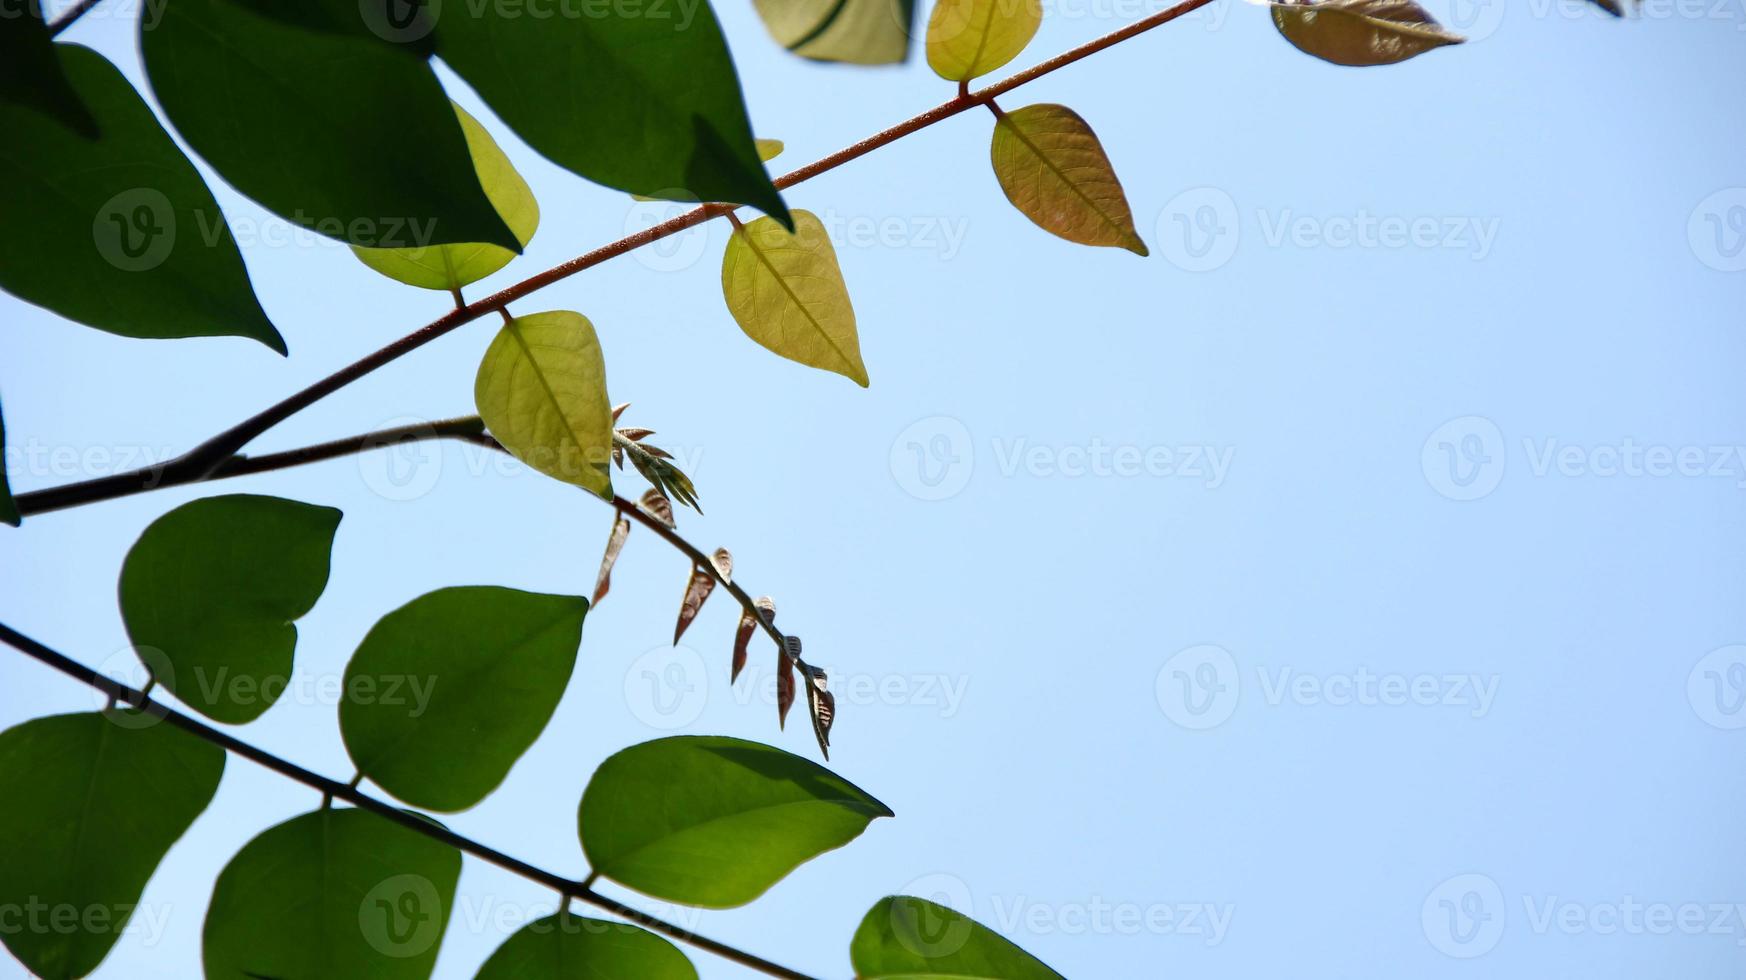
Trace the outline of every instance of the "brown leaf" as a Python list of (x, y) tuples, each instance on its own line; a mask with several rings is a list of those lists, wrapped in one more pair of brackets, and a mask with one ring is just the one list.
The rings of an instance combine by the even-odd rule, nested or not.
[(674, 636), (674, 644), (678, 643), (681, 637), (698, 613), (715, 586), (715, 579), (710, 571), (700, 566), (694, 566), (682, 601)]
[(675, 526), (674, 515), (671, 502), (657, 490), (651, 489), (644, 493), (640, 500), (641, 509), (670, 528)]
[(790, 635), (784, 638), (784, 647), (778, 650), (777, 695), (779, 714), (779, 728), (785, 729), (785, 718), (795, 699), (794, 667), (802, 649), (799, 637)]
[(612, 408), (611, 412), (613, 422), (616, 423), (619, 418), (628, 407), (630, 403), (620, 403)]
[(829, 757), (829, 733), (834, 722), (835, 706), (834, 695), (828, 691), (826, 673), (821, 669), (808, 667), (810, 674), (807, 690), (814, 731), (822, 752), (827, 761)]
[(655, 430), (639, 427), (626, 427), (618, 430), (619, 434), (632, 441), (639, 441), (649, 435), (655, 434)]
[(600, 567), (594, 592), (590, 605), (597, 606), (610, 589), (611, 571), (625, 543), (630, 531), (630, 523), (629, 518), (621, 514), (616, 516)]
[[(746, 664), (750, 641), (757, 628), (757, 623), (749, 611), (743, 612), (736, 634), (731, 669), (730, 684), (735, 680)], [(767, 622), (773, 623), (775, 615), (773, 600), (767, 595), (755, 601), (754, 605)]]
[(730, 552), (724, 548), (718, 548), (711, 554), (711, 561), (723, 582), (731, 582), (733, 565), (733, 560)]

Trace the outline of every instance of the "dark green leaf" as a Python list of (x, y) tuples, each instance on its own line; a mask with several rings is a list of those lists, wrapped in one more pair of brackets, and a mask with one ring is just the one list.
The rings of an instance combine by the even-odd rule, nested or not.
[(38, 3), (26, 1), (0, 15), (0, 105), (29, 107), (47, 115), (88, 139), (96, 139), (100, 130), (90, 110), (81, 100), (64, 70)]
[(145, 66), (160, 103), (185, 140), (239, 190), (291, 222), (357, 246), (403, 247), (484, 242), (520, 252), (520, 243), (491, 204), (476, 175), (462, 130), (430, 65), (411, 50), (355, 33), (325, 33), (254, 13), (240, 0), (166, 0), (157, 21), (142, 20), (141, 45)]
[(1465, 39), (1444, 29), (1415, 0), (1323, 0), (1319, 2), (1274, 2), (1270, 4), (1276, 28), (1288, 41), (1306, 53), (1335, 64), (1362, 67), (1398, 63), (1437, 47), (1462, 43)]
[(772, 37), (789, 50), (808, 59), (869, 65), (900, 63), (906, 60), (915, 5), (914, 0), (754, 0), (755, 7)]
[(225, 219), (201, 178), (118, 69), (93, 51), (76, 45), (54, 45), (63, 69), (80, 97), (96, 115), (103, 137), (89, 141), (37, 111), (14, 104), (0, 106), (0, 224), (11, 231), (0, 245), (0, 288), (80, 323), (128, 337), (244, 336), (259, 340), (283, 354), (286, 345), (260, 307)]
[(652, 197), (691, 201), (718, 201), (749, 205), (787, 222), (787, 211), (764, 168), (755, 145), (734, 65), (708, 0), (687, 3), (565, 7), (556, 17), (513, 16), (493, 5), (448, 4), (436, 28), (436, 50), (528, 144), (558, 164), (606, 186)]
[(711, 908), (734, 907), (755, 899), (800, 864), (857, 837), (874, 818), (893, 815), (885, 805), (819, 765), (769, 746), (729, 737), (676, 736), (643, 743), (618, 752), (603, 763), (591, 778), (580, 805), (579, 824), (583, 848), (594, 871), (657, 898)]
[(697, 972), (683, 953), (667, 940), (631, 925), (576, 916), (563, 912), (528, 924), (502, 944), (485, 963), (474, 980), (678, 980), (696, 980)]
[(231, 860), (217, 880), (203, 930), (203, 961), (207, 980), (351, 980), (422, 980), (430, 975), (449, 916), (462, 863), (460, 852), (367, 811), (324, 808), (273, 827), (253, 839)]
[(11, 493), (6, 472), (4, 422), (0, 417), (0, 521), (15, 527), (19, 526), (21, 519)]
[(160, 684), (192, 708), (216, 720), (233, 724), (251, 721), (271, 706), (287, 685), (298, 631), (292, 623), (312, 607), (327, 583), (332, 542), (341, 511), (269, 496), (231, 495), (193, 500), (151, 523), (127, 555), (120, 578), (120, 607), (131, 641)]
[(905, 895), (884, 898), (866, 914), (852, 941), (851, 958), (858, 980), (949, 980), (953, 978), (999, 978), (1003, 980), (1062, 980), (1060, 975), (1016, 945), (968, 917), (931, 902)]
[(13, 912), (0, 932), (6, 946), (33, 973), (48, 980), (69, 980), (92, 972), (121, 935), (146, 884), (166, 852), (210, 802), (219, 785), (225, 763), (225, 752), (137, 711), (117, 710), (111, 714), (83, 713), (33, 719), (0, 734), (0, 908)]
[(572, 674), (588, 602), (580, 597), (534, 594), (503, 587), (449, 587), (420, 597), (382, 618), (365, 637), (346, 669), (340, 719), (345, 744), (358, 770), (401, 800), (434, 810), (453, 811), (473, 806), (495, 789), (549, 721)]

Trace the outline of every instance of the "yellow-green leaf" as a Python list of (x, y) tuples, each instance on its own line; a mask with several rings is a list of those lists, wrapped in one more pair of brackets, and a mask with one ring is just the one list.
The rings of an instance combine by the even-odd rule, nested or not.
[(1015, 207), (1040, 227), (1066, 240), (1089, 245), (1121, 247), (1144, 257), (1149, 252), (1135, 230), (1131, 212), (1119, 182), (1095, 134), (1078, 114), (1062, 105), (1037, 104), (999, 115), (990, 149), (994, 171), (1005, 194)]
[(733, 316), (747, 336), (782, 357), (846, 376), (865, 388), (869, 380), (861, 357), (853, 310), (829, 237), (817, 216), (808, 211), (794, 210), (795, 233), (791, 234), (767, 216), (735, 229), (724, 256), (722, 274), (724, 297)]
[(906, 61), (916, 0), (754, 0), (754, 6), (772, 38), (796, 55), (813, 60), (869, 65), (894, 64)]
[(926, 51), (929, 64), (938, 75), (950, 81), (965, 81), (986, 74), (1008, 63), (1022, 51), (1038, 30), (1042, 16), (1041, 0), (939, 0), (931, 14), (926, 37)]
[(1466, 39), (1441, 27), (1429, 13), (1412, 0), (1328, 0), (1318, 3), (1272, 3), (1272, 17), (1279, 32), (1298, 49), (1323, 60), (1346, 66), (1372, 66), (1398, 63), (1437, 47), (1461, 43)]
[(475, 397), (478, 412), (491, 434), (518, 459), (538, 471), (612, 499), (609, 472), (612, 442), (612, 416), (607, 396), (604, 361), (594, 328), (586, 318), (576, 312), (556, 311), (517, 317), (504, 326), (488, 348), (476, 376)]
[[(496, 272), (515, 258), (515, 253), (493, 244), (462, 244), (399, 248), (370, 248), (353, 246), (353, 251), (364, 264), (390, 278), (413, 286), (446, 291), (463, 287)], [(530, 242), (539, 224), (539, 208), (532, 191), (487, 130), (459, 106), (454, 105), (476, 172), (489, 201), (523, 246)], [(407, 228), (408, 241), (415, 240), (417, 229)]]
[(768, 162), (783, 152), (785, 145), (783, 141), (772, 139), (756, 138), (754, 142), (761, 161)]

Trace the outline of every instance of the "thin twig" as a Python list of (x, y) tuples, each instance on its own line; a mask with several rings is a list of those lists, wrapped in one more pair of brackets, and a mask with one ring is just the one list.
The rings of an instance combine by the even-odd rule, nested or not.
[(339, 799), (565, 895), (579, 899), (685, 943), (704, 949), (767, 975), (798, 980), (810, 980), (809, 976), (708, 938), (597, 893), (592, 889), (593, 873), (584, 881), (574, 881), (540, 868), (461, 835), (424, 818), (358, 792), (356, 779), (351, 785), (319, 775), (149, 698), (142, 692), (87, 667), (0, 622), (0, 641), (120, 702), (322, 793), (324, 800)]
[(98, 4), (102, 0), (81, 0), (77, 4), (48, 24), (48, 30), (51, 37), (59, 35)]

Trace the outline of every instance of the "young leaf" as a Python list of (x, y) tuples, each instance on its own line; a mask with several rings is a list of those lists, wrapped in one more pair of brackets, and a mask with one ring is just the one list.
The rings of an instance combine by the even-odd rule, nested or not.
[(0, 940), (36, 976), (65, 980), (91, 974), (123, 932), (145, 886), (165, 853), (207, 806), (219, 786), (226, 753), (179, 730), (131, 710), (117, 709), (111, 717), (95, 712), (33, 719), (0, 734), (0, 835), (0, 907), (18, 912), (34, 905), (80, 912), (74, 928), (30, 928), (16, 918), (10, 928), (0, 928)]
[(625, 923), (592, 919), (561, 912), (532, 922), (514, 934), (495, 951), (475, 976), (476, 980), (609, 980), (613, 977), (640, 980), (697, 980), (696, 969), (676, 946), (653, 933)]
[(785, 148), (784, 142), (780, 140), (760, 138), (756, 138), (754, 142), (757, 153), (761, 161), (768, 162), (781, 154)]
[(675, 527), (674, 514), (671, 503), (659, 490), (651, 489), (643, 494), (639, 502), (639, 508), (670, 528)]
[[(352, 247), (355, 254), (367, 266), (391, 278), (410, 285), (445, 291), (459, 289), (498, 271), (515, 258), (517, 254), (497, 245), (479, 243), (462, 245), (441, 245), (396, 249)], [(523, 246), (530, 242), (539, 224), (539, 207), (531, 190), (486, 129), (457, 104), (452, 107), (461, 125), (478, 178), (489, 200)]]
[(784, 638), (784, 645), (778, 649), (777, 684), (777, 704), (779, 712), (779, 728), (785, 730), (785, 719), (795, 699), (795, 676), (796, 664), (801, 652), (801, 642), (798, 636), (789, 635)]
[(0, 17), (0, 107), (18, 106), (31, 108), (62, 124), (88, 140), (95, 140), (101, 133), (96, 120), (75, 89), (64, 69), (38, 3), (28, 2)]
[(371, 978), (375, 980), (423, 980), (431, 975), (449, 916), (462, 863), (460, 852), (366, 810), (323, 808), (270, 828), (244, 846), (218, 876), (206, 916), (202, 938), (204, 973), (208, 978)]
[(604, 361), (592, 323), (576, 312), (558, 311), (521, 316), (504, 325), (489, 347), (476, 374), (475, 398), (478, 411), (492, 435), (518, 459), (540, 472), (591, 491), (608, 500), (612, 498), (609, 469), (613, 436), (611, 412), (607, 397)]
[(154, 671), (158, 683), (196, 711), (223, 723), (245, 723), (259, 716), (282, 694), (289, 679), (298, 632), (292, 622), (307, 613), (326, 587), (333, 538), (342, 514), (336, 509), (267, 496), (237, 494), (200, 499), (178, 507), (149, 525), (126, 556), (120, 577), (119, 596), (122, 616), (132, 644)]
[(678, 617), (673, 641), (675, 645), (692, 622), (715, 587), (715, 580), (712, 574), (701, 566), (694, 566), (689, 578)]
[(989, 73), (1008, 63), (1022, 51), (1038, 30), (1042, 17), (1041, 0), (940, 0), (934, 8), (928, 24), (926, 49), (929, 66), (941, 77), (951, 81), (967, 81)]
[(90, 141), (36, 109), (0, 101), (0, 171), (0, 226), (30, 232), (5, 235), (0, 247), (0, 289), (88, 326), (132, 338), (239, 336), (254, 339), (283, 354), (286, 344), (259, 305), (230, 229), (205, 183), (122, 73), (102, 56), (77, 45), (51, 45), (68, 80), (95, 117), (103, 137)]
[(720, 578), (725, 582), (732, 582), (733, 559), (727, 548), (718, 547), (711, 555), (711, 563), (719, 574)]
[(573, 671), (588, 602), (580, 597), (534, 594), (503, 587), (447, 587), (420, 597), (383, 617), (368, 633), (346, 667), (339, 722), (345, 745), (358, 771), (408, 804), (444, 812), (467, 809), (493, 791), (550, 720)]
[(868, 376), (862, 361), (852, 306), (831, 244), (821, 221), (809, 211), (794, 210), (795, 231), (792, 235), (772, 220), (760, 219), (736, 228), (724, 255), (722, 274), (724, 296), (732, 316), (750, 338), (778, 355), (804, 364), (841, 374), (866, 388)]
[(1149, 251), (1136, 233), (1128, 202), (1096, 135), (1078, 114), (1062, 105), (1037, 104), (999, 115), (993, 137), (991, 154), (994, 171), (1006, 196), (1019, 211), (1043, 229), (1069, 241), (1088, 245), (1121, 247), (1144, 257)]
[(0, 417), (0, 521), (15, 527), (20, 526), (21, 518), (11, 492), (6, 472), (5, 434), (3, 417)]
[(754, 4), (772, 39), (797, 55), (813, 60), (870, 65), (903, 63), (907, 57), (915, 0), (754, 0)]
[(731, 665), (730, 684), (734, 683), (746, 664), (749, 651), (749, 643), (758, 625), (750, 612), (742, 610), (741, 618), (736, 629)]
[(430, 65), (411, 51), (360, 33), (324, 33), (258, 14), (236, 0), (172, 0), (153, 17), (141, 18), (140, 45), (145, 67), (160, 105), (187, 142), (237, 189), (289, 221), (354, 245), (381, 247), (488, 242), (519, 252), (520, 244), (481, 188), (461, 127)]
[(855, 933), (851, 947), (851, 961), (858, 980), (911, 980), (923, 976), (936, 980), (1000, 977), (1004, 980), (1062, 980), (1061, 975), (1003, 937), (970, 918), (951, 909), (917, 898), (896, 895), (881, 900), (870, 909)]
[(828, 680), (825, 670), (809, 667), (807, 689), (809, 708), (815, 735), (823, 755), (828, 761), (829, 735), (834, 722), (835, 706), (834, 695), (827, 690)]
[(627, 454), (637, 470), (656, 490), (670, 501), (676, 500), (691, 507), (701, 513), (694, 486), (689, 477), (672, 462), (670, 454), (653, 445), (639, 442), (625, 435), (628, 430), (616, 430), (613, 448), (615, 461), (619, 461), (622, 469), (622, 457)]
[(624, 191), (670, 199), (732, 202), (751, 206), (787, 221), (787, 210), (758, 157), (733, 61), (709, 3), (639, 7), (639, 15), (532, 17), (496, 4), (461, 11), (458, 5), (438, 21), (436, 51), (531, 146), (556, 163), (598, 183)]
[(1272, 2), (1270, 6), (1276, 28), (1295, 47), (1313, 56), (1335, 64), (1362, 67), (1398, 63), (1437, 47), (1461, 43), (1466, 39), (1443, 28), (1413, 0), (1325, 0), (1313, 3)]
[(847, 781), (809, 761), (766, 745), (725, 737), (679, 736), (634, 745), (606, 759), (590, 780), (580, 805), (579, 826), (583, 848), (591, 867), (604, 876), (656, 898), (710, 908), (728, 908), (749, 903), (806, 860), (854, 840), (874, 818), (893, 815), (887, 807)]
[(628, 537), (630, 530), (630, 519), (620, 513), (615, 518), (597, 576), (597, 581), (590, 605), (596, 607), (609, 591), (611, 582), (611, 571)]

